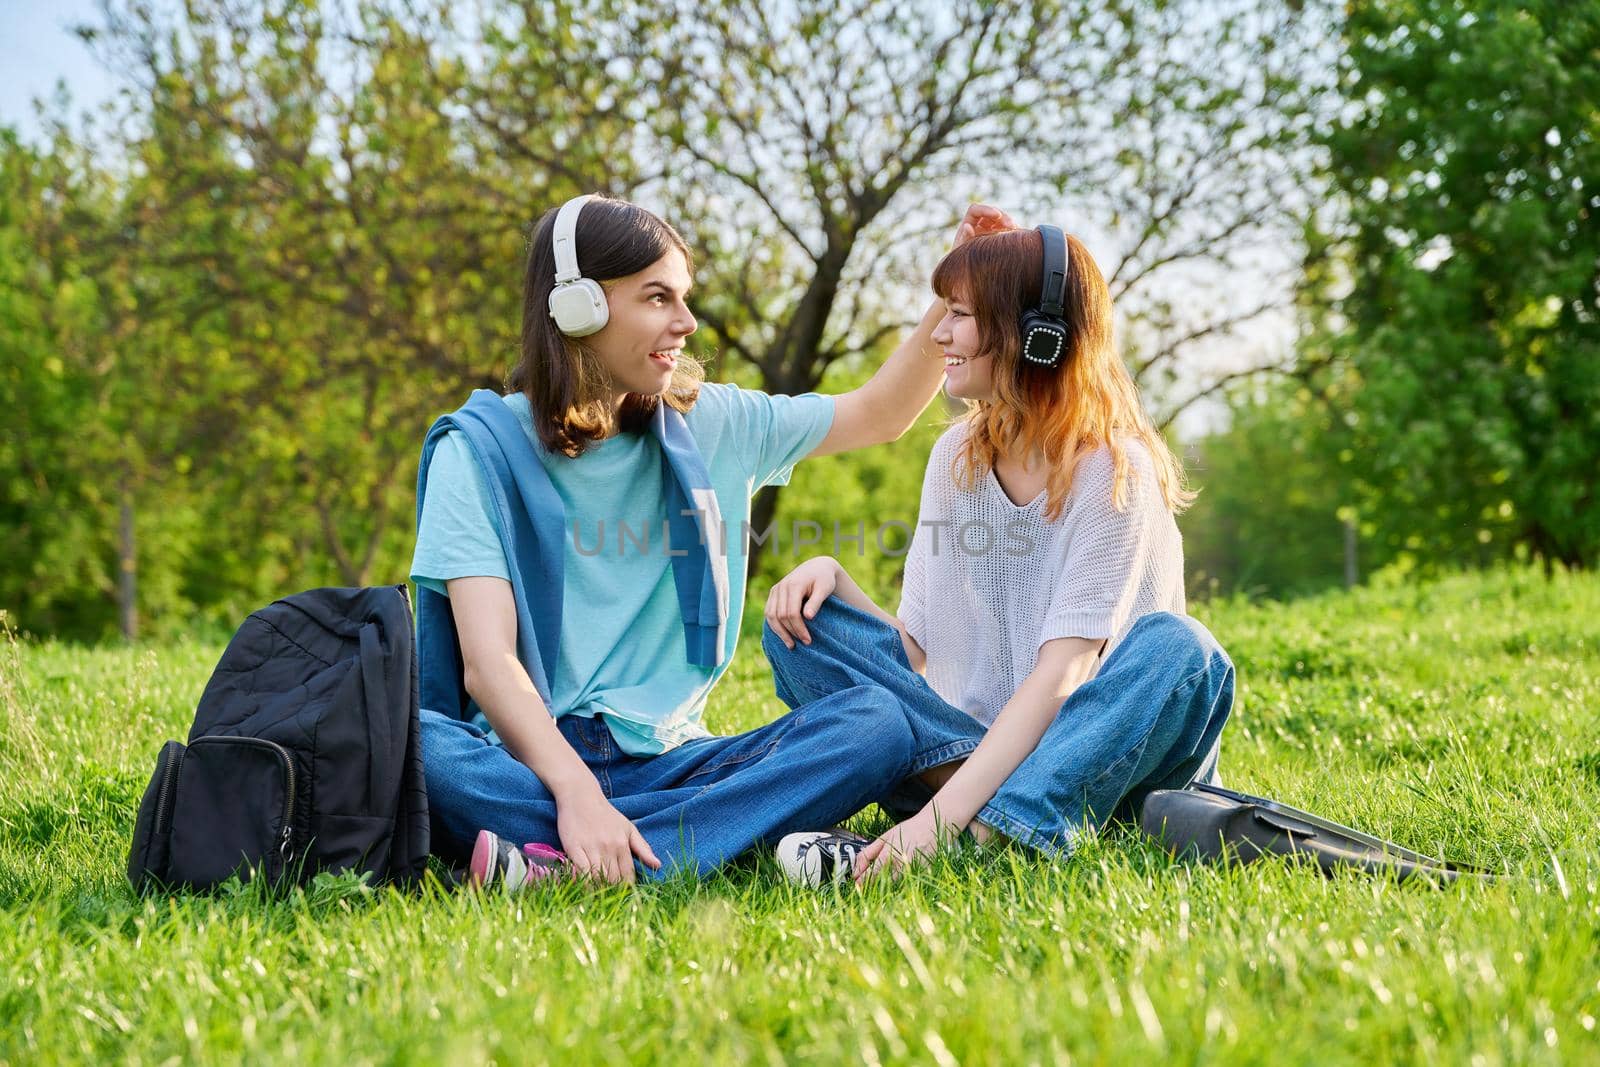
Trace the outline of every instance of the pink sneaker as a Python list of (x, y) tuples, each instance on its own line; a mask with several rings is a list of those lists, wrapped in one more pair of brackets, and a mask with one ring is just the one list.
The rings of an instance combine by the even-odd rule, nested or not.
[(552, 846), (540, 843), (527, 843), (520, 849), (488, 830), (480, 830), (476, 840), (469, 868), (472, 882), (479, 886), (498, 886), (509, 892), (514, 892), (537, 880), (557, 874), (569, 864), (565, 854)]

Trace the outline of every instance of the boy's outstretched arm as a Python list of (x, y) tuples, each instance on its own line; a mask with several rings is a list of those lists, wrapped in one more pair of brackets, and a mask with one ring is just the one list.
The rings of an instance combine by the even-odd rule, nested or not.
[[(808, 456), (822, 456), (896, 440), (913, 425), (940, 389), (944, 373), (942, 353), (931, 337), (946, 310), (942, 299), (932, 301), (918, 325), (864, 385), (836, 397), (834, 420), (828, 433)], [(952, 243), (956, 246), (975, 234), (1016, 228), (1016, 224), (1005, 212), (985, 204), (970, 204)]]
[(829, 432), (810, 454), (811, 458), (894, 441), (903, 435), (915, 422), (939, 390), (945, 374), (942, 354), (930, 337), (945, 313), (943, 300), (933, 300), (918, 325), (864, 385), (835, 397), (835, 415)]

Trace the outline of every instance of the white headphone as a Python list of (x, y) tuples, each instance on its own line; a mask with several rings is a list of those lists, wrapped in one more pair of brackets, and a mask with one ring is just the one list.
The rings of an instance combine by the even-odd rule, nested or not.
[(549, 313), (562, 333), (576, 338), (596, 333), (606, 325), (609, 317), (607, 301), (602, 287), (595, 281), (582, 276), (578, 264), (575, 245), (576, 225), (583, 205), (596, 197), (591, 194), (580, 196), (566, 202), (559, 211), (554, 224), (553, 248), (556, 268), (555, 285), (549, 296)]

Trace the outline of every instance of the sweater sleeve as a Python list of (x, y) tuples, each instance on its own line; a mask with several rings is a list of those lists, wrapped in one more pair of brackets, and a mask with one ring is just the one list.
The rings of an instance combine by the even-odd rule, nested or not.
[(1109, 450), (1103, 449), (1081, 459), (1071, 491), (1072, 524), (1061, 567), (1040, 634), (1039, 643), (1061, 637), (1112, 639), (1127, 619), (1138, 592), (1138, 583), (1151, 549), (1155, 521), (1166, 507), (1143, 447), (1131, 443), (1127, 446), (1130, 465), (1126, 507), (1119, 511), (1113, 504), (1114, 469)]

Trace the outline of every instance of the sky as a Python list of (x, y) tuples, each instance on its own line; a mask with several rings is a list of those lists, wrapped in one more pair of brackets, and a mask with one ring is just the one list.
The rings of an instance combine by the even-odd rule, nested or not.
[(53, 96), (58, 81), (65, 82), (71, 96), (73, 112), (90, 109), (111, 97), (114, 82), (85, 46), (67, 27), (76, 22), (97, 22), (99, 17), (97, 0), (0, 0), (0, 124), (17, 128), (25, 140), (37, 141), (43, 133), (34, 113), (33, 98)]

